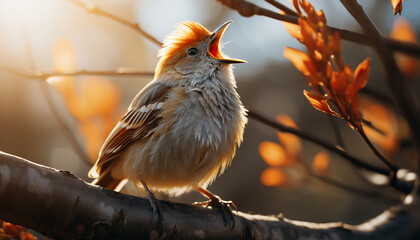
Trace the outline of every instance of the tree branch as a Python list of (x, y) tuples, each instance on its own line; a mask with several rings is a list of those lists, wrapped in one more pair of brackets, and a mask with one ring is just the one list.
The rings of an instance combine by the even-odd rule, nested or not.
[[(148, 200), (119, 193), (88, 184), (68, 172), (45, 167), (11, 155), (0, 152), (0, 218), (35, 230), (52, 238), (67, 239), (156, 239), (158, 235), (156, 221), (152, 221), (152, 211)], [(191, 205), (160, 201), (163, 217), (163, 232), (161, 237), (167, 239), (201, 238), (210, 239), (271, 239), (275, 238), (294, 239), (306, 238), (330, 239), (415, 239), (420, 233), (420, 203), (416, 200), (410, 204), (399, 205), (387, 210), (375, 218), (360, 225), (354, 226), (338, 222), (321, 224), (292, 220), (282, 217), (255, 215), (238, 212), (235, 218), (235, 227), (231, 230), (225, 227), (221, 213), (216, 209), (208, 209)]]

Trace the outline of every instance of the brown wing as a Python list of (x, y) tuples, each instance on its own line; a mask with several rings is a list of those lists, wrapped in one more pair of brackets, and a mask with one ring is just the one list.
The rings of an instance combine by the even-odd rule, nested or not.
[(150, 131), (158, 125), (160, 120), (159, 115), (163, 103), (166, 99), (168, 94), (172, 87), (163, 83), (159, 83), (151, 82), (135, 97), (130, 106), (128, 111), (118, 123), (108, 137), (102, 147), (99, 154), (98, 160), (89, 172), (89, 177), (97, 177), (101, 174), (103, 165), (109, 165), (111, 161), (119, 157), (128, 146), (132, 143), (146, 139), (149, 135)]

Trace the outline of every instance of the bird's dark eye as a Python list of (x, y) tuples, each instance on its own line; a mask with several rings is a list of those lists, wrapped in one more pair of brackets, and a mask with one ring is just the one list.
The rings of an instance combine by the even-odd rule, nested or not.
[(188, 55), (193, 56), (198, 54), (198, 49), (194, 47), (190, 48), (189, 48), (187, 52)]

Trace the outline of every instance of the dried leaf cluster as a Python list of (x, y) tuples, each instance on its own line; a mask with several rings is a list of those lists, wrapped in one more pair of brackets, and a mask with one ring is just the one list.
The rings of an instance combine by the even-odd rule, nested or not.
[[(295, 9), (299, 15), (299, 20), (298, 25), (291, 25), (288, 23), (284, 23), (289, 33), (307, 48), (308, 53), (292, 48), (288, 47), (284, 50), (284, 54), (306, 78), (312, 91), (303, 90), (305, 95), (314, 108), (321, 111), (341, 118), (345, 120), (353, 127), (357, 129), (362, 129), (362, 117), (358, 105), (358, 92), (366, 85), (370, 71), (370, 57), (363, 61), (354, 71), (350, 66), (345, 64), (342, 54), (341, 39), (337, 31), (332, 32), (327, 26), (327, 22), (323, 10), (315, 11), (313, 7), (308, 1), (302, 0), (293, 1)], [(331, 104), (335, 106), (336, 111), (331, 108)]]

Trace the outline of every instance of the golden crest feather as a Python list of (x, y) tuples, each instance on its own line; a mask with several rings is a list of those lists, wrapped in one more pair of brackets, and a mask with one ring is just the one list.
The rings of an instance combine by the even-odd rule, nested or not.
[(199, 23), (190, 21), (185, 21), (176, 25), (176, 29), (169, 35), (165, 39), (163, 43), (163, 47), (159, 50), (158, 57), (160, 57), (156, 72), (158, 73), (161, 68), (165, 65), (170, 62), (171, 58), (183, 52), (182, 50), (193, 46), (197, 43), (204, 40), (206, 38), (211, 35), (210, 31)]

